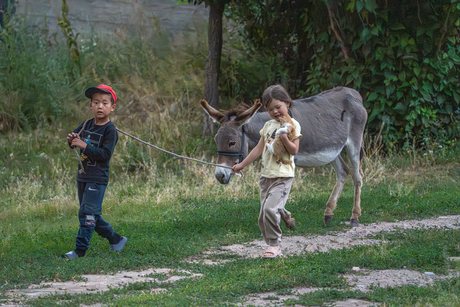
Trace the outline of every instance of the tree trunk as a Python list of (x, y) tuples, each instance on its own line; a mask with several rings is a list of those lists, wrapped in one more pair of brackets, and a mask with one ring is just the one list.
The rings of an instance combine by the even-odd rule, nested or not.
[[(208, 30), (208, 56), (206, 60), (205, 73), (205, 77), (204, 98), (212, 107), (216, 108), (219, 102), (219, 91), (218, 86), (222, 46), (223, 42), (222, 33), (222, 25), (223, 13), (225, 6), (225, 1), (217, 0), (209, 4), (210, 8)], [(203, 128), (203, 133), (213, 133), (213, 124), (211, 119), (206, 115)]]

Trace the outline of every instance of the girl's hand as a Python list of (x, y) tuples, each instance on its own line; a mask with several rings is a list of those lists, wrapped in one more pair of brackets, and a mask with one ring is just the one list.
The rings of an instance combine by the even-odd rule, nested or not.
[(292, 141), (290, 141), (287, 134), (282, 133), (278, 135), (280, 135), (280, 139), (281, 139), (286, 149), (290, 155), (295, 155), (298, 153), (299, 143), (299, 138), (296, 139)]
[(279, 134), (279, 135), (281, 139), (288, 140), (289, 142), (288, 135), (289, 134), (282, 132), (280, 133)]
[(240, 163), (238, 164), (237, 164), (234, 166), (233, 166), (231, 170), (233, 175), (237, 174), (238, 173), (245, 168), (243, 167), (245, 166), (240, 165), (242, 164)]

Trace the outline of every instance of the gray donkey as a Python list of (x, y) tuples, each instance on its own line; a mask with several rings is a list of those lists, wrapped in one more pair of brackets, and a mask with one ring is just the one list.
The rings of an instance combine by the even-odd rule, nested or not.
[[(351, 164), (354, 187), (354, 204), (350, 224), (358, 227), (361, 213), (360, 202), (360, 195), (362, 183), (362, 174), (361, 164), (364, 153), (363, 148), (363, 134), (367, 119), (367, 112), (363, 105), (361, 95), (355, 90), (344, 87), (337, 87), (315, 96), (294, 101), (290, 108), (291, 115), (300, 123), (302, 136), (298, 153), (294, 159), (296, 166), (309, 168), (321, 166), (330, 163), (336, 171), (337, 177), (337, 182), (327, 203), (324, 215), (324, 223), (329, 223), (333, 217), (337, 202), (349, 173), (349, 169), (341, 156), (341, 152), (345, 149)], [(262, 128), (265, 122), (271, 119), (267, 111), (258, 111), (262, 105), (258, 100), (252, 107), (242, 106), (226, 111), (217, 110), (210, 106), (205, 100), (201, 100), (200, 105), (213, 120), (222, 124), (215, 137), (218, 150), (218, 164), (230, 167), (243, 160), (248, 155), (248, 149), (256, 146), (260, 138), (259, 132)], [(217, 167), (215, 173), (216, 179), (223, 184), (227, 184), (231, 178), (231, 170), (227, 168)]]

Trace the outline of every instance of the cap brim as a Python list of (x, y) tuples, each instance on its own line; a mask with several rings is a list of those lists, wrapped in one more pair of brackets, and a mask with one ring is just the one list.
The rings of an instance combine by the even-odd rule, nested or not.
[(98, 92), (100, 93), (104, 93), (108, 94), (112, 96), (111, 92), (95, 87), (91, 87), (87, 89), (86, 88), (85, 95), (86, 97), (91, 99), (93, 94)]

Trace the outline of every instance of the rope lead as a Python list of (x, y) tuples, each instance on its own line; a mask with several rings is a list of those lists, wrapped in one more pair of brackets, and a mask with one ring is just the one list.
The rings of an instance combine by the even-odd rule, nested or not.
[[(154, 145), (144, 141), (136, 137), (131, 135), (128, 133), (116, 128), (116, 130), (125, 135), (143, 144), (147, 145), (165, 153), (169, 154), (181, 159), (191, 160), (192, 161), (208, 165), (220, 167), (228, 169), (232, 169), (232, 167), (227, 166), (203, 161), (196, 159), (175, 154), (175, 153), (165, 150)], [(80, 155), (78, 154), (77, 150), (74, 146), (73, 148), (75, 153), (78, 161), (80, 165), (80, 168), (79, 173), (85, 173), (84, 170), (83, 164), (82, 164)], [(81, 129), (78, 134), (80, 136), (81, 133), (84, 129), (89, 119), (84, 122), (84, 123)], [(238, 173), (235, 175), (242, 177), (242, 173)]]
[(165, 153), (172, 155), (178, 158), (189, 160), (208, 165), (221, 167), (224, 168), (231, 169), (233, 168), (228, 166), (212, 163), (207, 162), (192, 158), (179, 155), (176, 154), (172, 152), (165, 150), (154, 145), (144, 141), (125, 132), (117, 128), (116, 129), (116, 130), (125, 135), (143, 144), (147, 145)]

